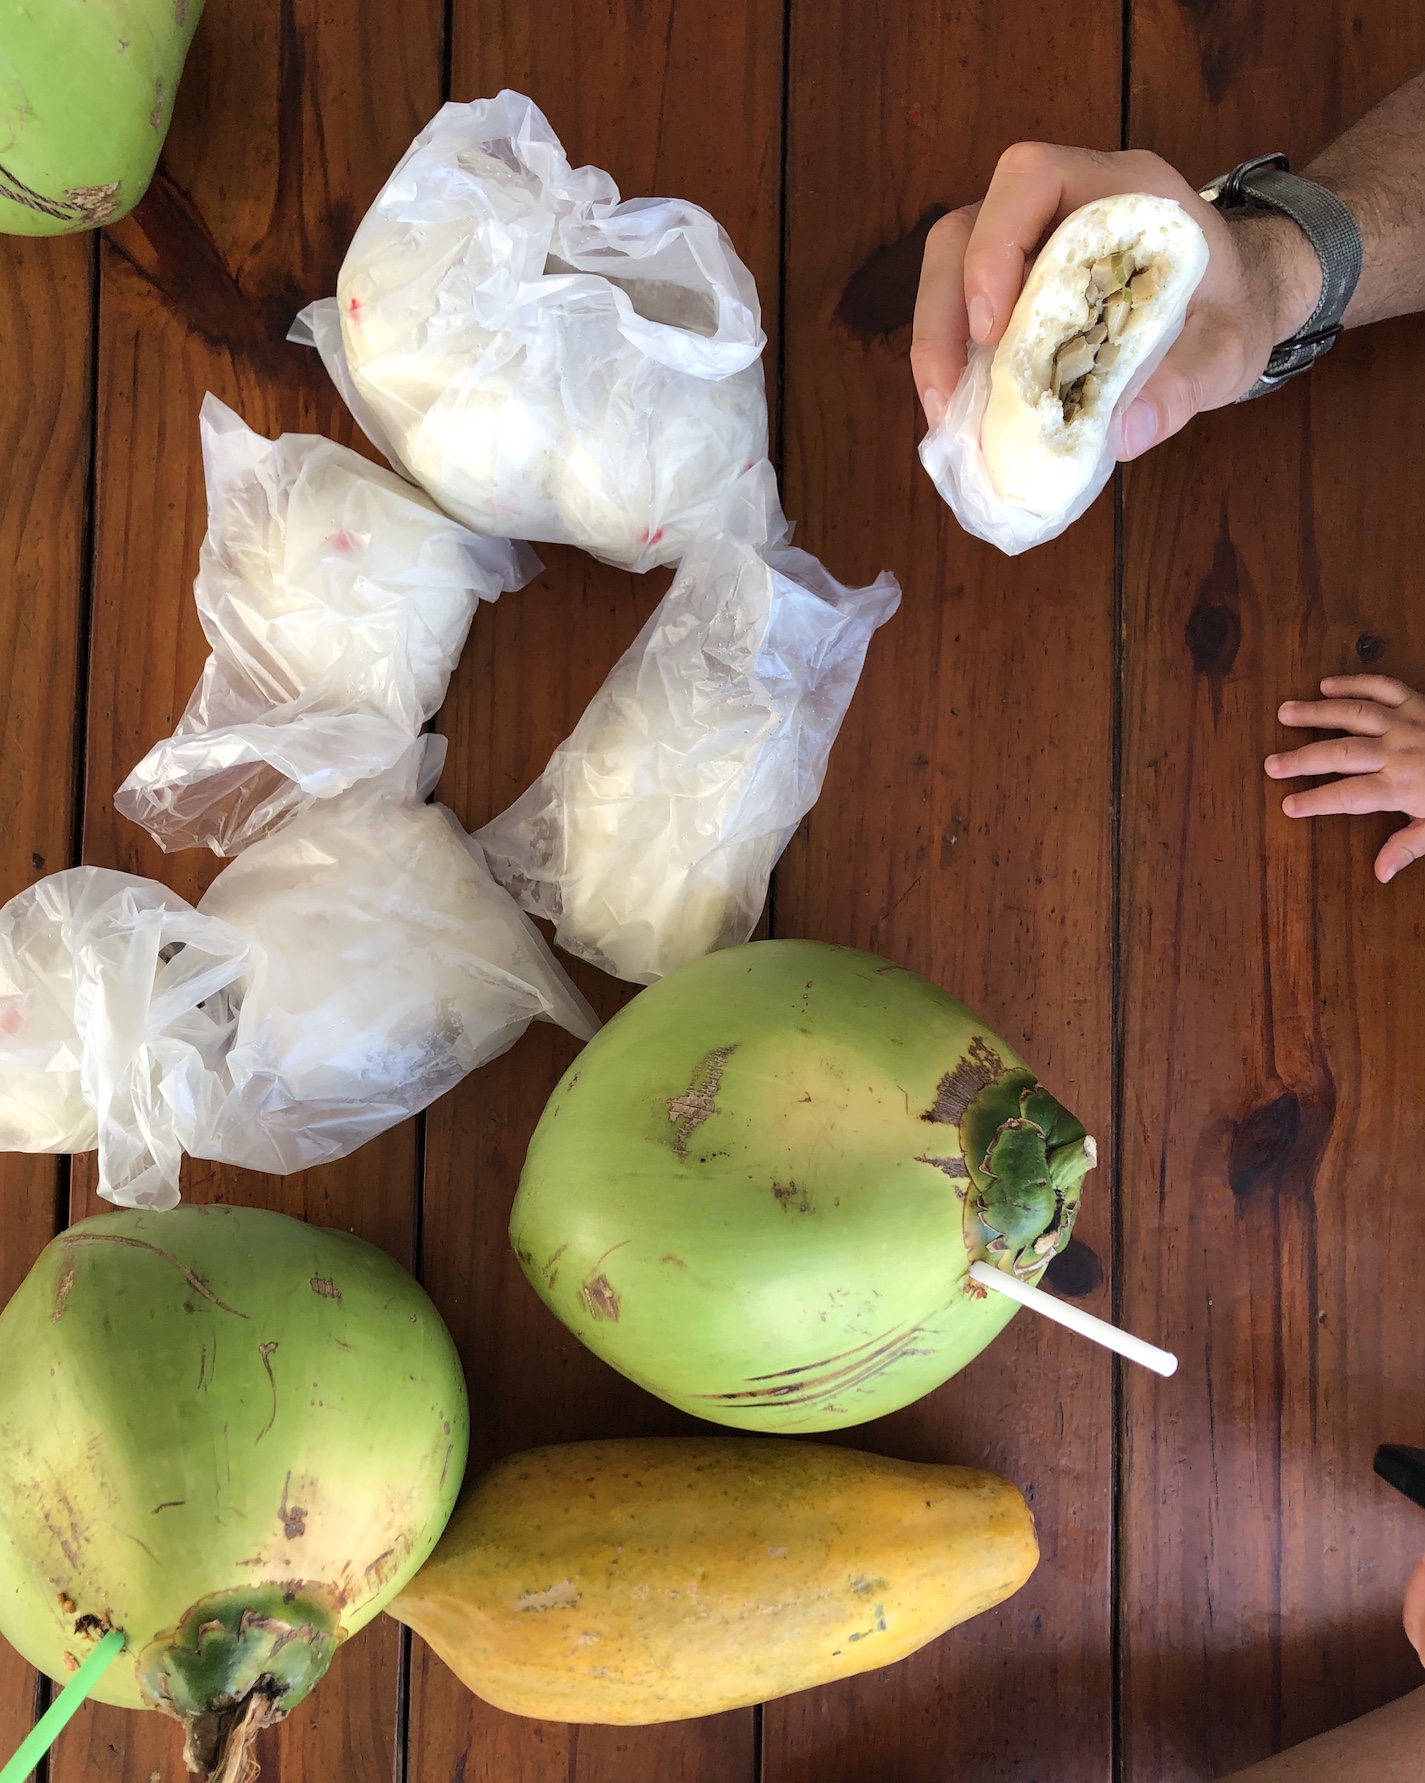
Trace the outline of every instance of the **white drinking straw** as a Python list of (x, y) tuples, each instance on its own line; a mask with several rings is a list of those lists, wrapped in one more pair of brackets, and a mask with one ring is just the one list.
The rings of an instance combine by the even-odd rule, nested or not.
[(1176, 1356), (1035, 1287), (1030, 1286), (978, 1260), (971, 1264), (969, 1273), (975, 1281), (1028, 1307), (1164, 1377), (1172, 1376), (1179, 1366)]

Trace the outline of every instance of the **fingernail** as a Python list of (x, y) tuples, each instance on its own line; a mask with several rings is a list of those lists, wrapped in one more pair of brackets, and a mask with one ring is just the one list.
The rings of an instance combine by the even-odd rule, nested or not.
[(1270, 775), (1276, 766), (1278, 759), (1277, 755), (1269, 755), (1265, 760), (1263, 769)]
[(1393, 866), (1388, 866), (1381, 872), (1381, 883), (1389, 883), (1395, 875), (1397, 869)]
[(922, 395), (922, 405), (930, 428), (933, 432), (942, 422), (947, 406), (946, 399), (941, 392), (933, 388), (927, 388)]
[(1124, 417), (1121, 430), (1121, 457), (1131, 459), (1139, 455), (1150, 447), (1156, 437), (1158, 425), (1156, 414), (1150, 405), (1143, 399), (1137, 399), (1131, 404)]
[(969, 326), (972, 339), (981, 344), (985, 343), (993, 327), (994, 321), (994, 311), (990, 302), (983, 294), (978, 294), (969, 301), (968, 312)]

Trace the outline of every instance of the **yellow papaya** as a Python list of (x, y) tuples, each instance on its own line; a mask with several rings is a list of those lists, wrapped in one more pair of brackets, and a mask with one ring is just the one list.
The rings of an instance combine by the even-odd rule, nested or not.
[(910, 1463), (787, 1438), (706, 1438), (585, 1442), (539, 1449), (503, 1460), (468, 1487), (431, 1559), (388, 1607), (419, 1634), (474, 1693), (497, 1707), (527, 1716), (573, 1722), (648, 1724), (716, 1713), (835, 1680), (904, 1658), (946, 1630), (1010, 1597), (1032, 1573), (1039, 1555), (1032, 1517), (1017, 1488), (992, 1474), (960, 1467)]

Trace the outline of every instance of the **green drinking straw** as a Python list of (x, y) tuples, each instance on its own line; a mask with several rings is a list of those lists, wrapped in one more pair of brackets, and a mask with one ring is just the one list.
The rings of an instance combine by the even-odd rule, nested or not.
[(13, 1756), (0, 1772), (0, 1783), (23, 1783), (37, 1767), (54, 1742), (102, 1675), (124, 1649), (126, 1638), (122, 1631), (114, 1630), (104, 1636), (23, 1741)]

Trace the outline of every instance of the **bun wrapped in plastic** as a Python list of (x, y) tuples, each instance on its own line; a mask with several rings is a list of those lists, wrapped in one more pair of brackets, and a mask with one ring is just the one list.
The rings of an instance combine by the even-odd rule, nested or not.
[(694, 204), (672, 199), (621, 200), (612, 178), (594, 167), (573, 169), (543, 115), (529, 100), (507, 91), (490, 100), (447, 105), (413, 143), (356, 232), (339, 275), (337, 296), (304, 310), (292, 337), (313, 343), (371, 441), (453, 515), (482, 533), (576, 544), (613, 563), (639, 570), (677, 561), (714, 502), (766, 449), (766, 406), (759, 360), (764, 342), (755, 283), (716, 221)]
[[(552, 1021), (587, 1039), (599, 1024), (539, 935), (489, 873), (482, 851), (444, 807), (423, 803), (398, 785), (374, 783), (322, 804), (247, 850), (212, 883), (199, 911), (253, 936), (259, 949), (244, 988), (224, 1072), (231, 1089), (188, 1146), (195, 1155), (283, 1173), (340, 1156), (435, 1100), (474, 1069), (508, 1050), (534, 1018)], [(438, 765), (444, 741), (430, 739), (430, 761)]]
[(231, 855), (302, 807), (392, 768), (439, 707), (478, 603), (525, 584), (540, 567), (529, 547), (475, 535), (440, 512), (420, 490), (350, 450), (318, 436), (288, 434), (269, 442), (210, 394), (202, 407), (201, 432), (210, 515), (193, 594), (212, 654), (174, 734), (151, 749), (117, 791), (116, 806), (169, 850), (201, 845)]
[(1092, 503), (1113, 472), (1110, 423), (1147, 380), (1181, 331), (1188, 303), (1207, 266), (1208, 246), (1197, 224), (1176, 201), (1129, 193), (1095, 201), (1066, 217), (1036, 258), (998, 347), (975, 347), (942, 421), (920, 444), (922, 462), (964, 528), (1012, 555), (1057, 536)]
[(222, 1099), (221, 1063), (232, 1034), (232, 1013), (225, 994), (244, 977), (252, 956), (251, 938), (196, 913), (182, 898), (152, 881), (108, 869), (79, 867), (50, 876), (23, 891), (0, 910), (0, 1150), (71, 1153), (99, 1148), (101, 1193), (121, 1204), (166, 1207), (176, 1203), (180, 1153), (205, 1111)]
[[(81, 1045), (75, 1024), (72, 938), (75, 896), (86, 881), (67, 872), (48, 877), (20, 893), (0, 910), (0, 1117), (0, 1149), (32, 1153), (76, 1152), (92, 1149), (97, 1142), (96, 1116), (81, 1090)], [(107, 872), (91, 888), (100, 901), (130, 884), (128, 875)]]
[(829, 753), (857, 683), (871, 635), (897, 610), (901, 591), (888, 573), (864, 589), (845, 589), (809, 554), (789, 547), (771, 466), (763, 462), (738, 481), (692, 546), (665, 598), (537, 781), (513, 806), (478, 833), (496, 877), (533, 913), (554, 920), (559, 945), (621, 978), (647, 984), (701, 954), (747, 940), (760, 915), (773, 865), (821, 789)]
[(87, 866), (49, 877), (0, 909), (0, 1149), (58, 1152), (98, 1149), (100, 1194), (123, 1205), (165, 1208), (177, 1203), (182, 1152), (285, 1173), (339, 1157), (424, 1107), (473, 1069), (510, 1047), (532, 1019), (551, 1019), (586, 1039), (598, 1023), (537, 932), (490, 876), (480, 851), (447, 810), (421, 802), (444, 751), (440, 739), (424, 739), (390, 775), (313, 806), (253, 846), (218, 876), (197, 910), (154, 881)]

